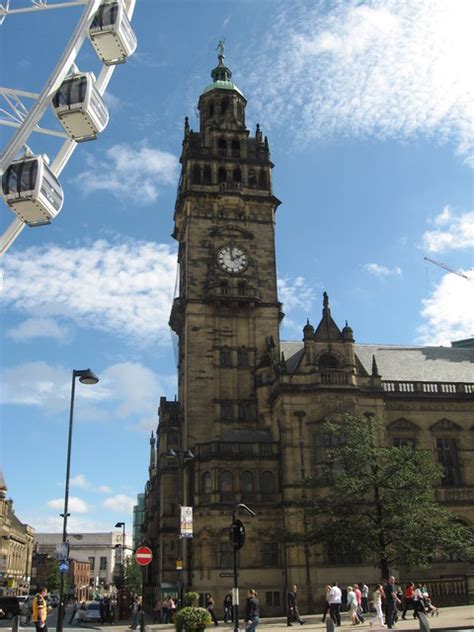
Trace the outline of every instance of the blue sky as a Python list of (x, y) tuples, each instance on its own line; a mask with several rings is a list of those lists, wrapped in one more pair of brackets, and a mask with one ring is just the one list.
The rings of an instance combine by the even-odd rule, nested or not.
[[(107, 91), (111, 122), (97, 141), (80, 145), (61, 175), (66, 204), (51, 226), (25, 230), (1, 261), (3, 279), (1, 343), (2, 407), (1, 465), (19, 517), (39, 530), (59, 530), (63, 494), (71, 370), (90, 367), (101, 377), (98, 386), (77, 386), (73, 444), (70, 530), (111, 530), (118, 520), (131, 524), (131, 508), (146, 483), (149, 451), (148, 438), (157, 421), (156, 411), (160, 396), (175, 397), (176, 387), (175, 361), (167, 322), (175, 285), (176, 243), (170, 238), (185, 115), (197, 130), (196, 104), (217, 62), (216, 44), (225, 37), (227, 64), (248, 101), (247, 125), (253, 134), (258, 121), (272, 148), (274, 194), (283, 202), (277, 213), (277, 249), (280, 296), (286, 313), (281, 339), (300, 340), (307, 316), (315, 326), (320, 319), (322, 291), (329, 293), (333, 317), (342, 326), (347, 318), (359, 343), (442, 344), (474, 334), (474, 284), (423, 260), (426, 255), (474, 278), (473, 140), (472, 77), (474, 5), (469, 1), (394, 0), (358, 2), (251, 0), (138, 0), (133, 23), (139, 42), (136, 54), (116, 71)], [(1, 86), (39, 92), (63, 51), (82, 9), (69, 9), (9, 16), (0, 28)], [(28, 141), (34, 152), (56, 155), (58, 141), (36, 134)], [(76, 62), (82, 70), (101, 71), (94, 52), (86, 41)], [(2, 233), (13, 217), (5, 205), (0, 216)], [(0, 126), (1, 148), (8, 142), (12, 129)], [(50, 115), (42, 123), (58, 127)], [(15, 6), (27, 6), (30, 0), (17, 0)]]

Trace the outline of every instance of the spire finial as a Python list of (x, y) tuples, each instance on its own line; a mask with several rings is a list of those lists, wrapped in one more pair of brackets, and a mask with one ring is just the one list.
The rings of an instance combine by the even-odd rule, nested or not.
[(328, 295), (326, 291), (324, 291), (323, 296), (323, 308), (326, 309), (329, 307), (329, 302)]
[(218, 52), (219, 65), (224, 65), (225, 51), (225, 39), (221, 40), (220, 40), (216, 48)]

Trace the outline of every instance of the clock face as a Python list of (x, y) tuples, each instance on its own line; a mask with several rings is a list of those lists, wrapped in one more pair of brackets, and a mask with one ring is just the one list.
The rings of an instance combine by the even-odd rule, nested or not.
[(217, 256), (217, 261), (222, 270), (231, 273), (238, 273), (243, 271), (248, 266), (248, 259), (247, 255), (240, 247), (233, 245), (226, 245), (219, 250)]

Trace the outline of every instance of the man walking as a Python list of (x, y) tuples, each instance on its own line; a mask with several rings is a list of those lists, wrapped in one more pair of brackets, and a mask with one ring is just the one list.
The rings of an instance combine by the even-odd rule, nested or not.
[(390, 576), (389, 580), (384, 590), (386, 599), (386, 624), (389, 629), (395, 628), (395, 621), (397, 609), (397, 603), (400, 603), (400, 600), (397, 595), (395, 581), (396, 581), (394, 576)]
[(293, 621), (298, 621), (302, 626), (305, 622), (301, 618), (298, 608), (297, 601), (297, 586), (293, 585), (291, 589), (288, 593), (287, 606), (287, 626), (291, 626)]
[(337, 627), (341, 626), (341, 617), (340, 615), (342, 599), (342, 591), (338, 586), (338, 582), (334, 582), (328, 594), (328, 600), (330, 611), (330, 615), (333, 621)]
[(47, 614), (48, 610), (47, 605), (45, 598), (47, 591), (45, 587), (41, 587), (38, 592), (33, 601), (33, 608), (32, 619), (34, 623), (36, 628), (36, 632), (47, 632), (47, 622), (46, 624)]

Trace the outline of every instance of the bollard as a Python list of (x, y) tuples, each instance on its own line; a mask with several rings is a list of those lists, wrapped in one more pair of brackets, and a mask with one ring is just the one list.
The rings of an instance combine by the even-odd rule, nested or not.
[(327, 616), (326, 619), (325, 624), (326, 622), (326, 632), (334, 632), (334, 622), (330, 616)]
[(418, 611), (417, 613), (419, 620), (420, 632), (430, 632), (430, 627), (428, 619), (425, 613), (423, 612)]
[(12, 632), (19, 632), (20, 624), (20, 615), (17, 615), (13, 617), (12, 624)]

